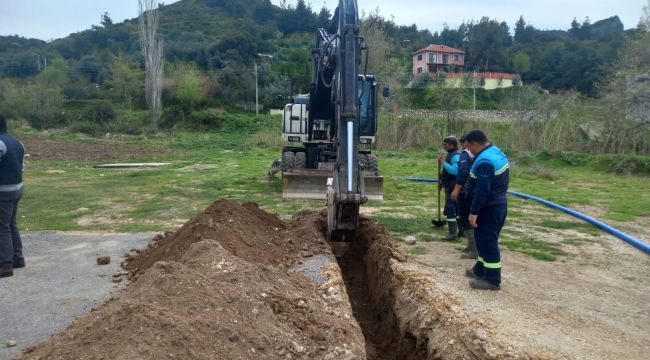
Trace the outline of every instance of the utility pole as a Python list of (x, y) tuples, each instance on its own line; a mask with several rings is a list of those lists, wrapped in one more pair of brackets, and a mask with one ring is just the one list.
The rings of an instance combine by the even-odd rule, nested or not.
[(473, 74), (473, 111), (476, 111), (476, 70), (474, 67)]
[(255, 101), (256, 111), (256, 115), (259, 115), (258, 93), (258, 69), (257, 64), (255, 58), (254, 60), (254, 64), (255, 82)]

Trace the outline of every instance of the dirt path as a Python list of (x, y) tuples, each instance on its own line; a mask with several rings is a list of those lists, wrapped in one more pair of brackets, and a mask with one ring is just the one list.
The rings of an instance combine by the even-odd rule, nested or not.
[(427, 248), (427, 255), (409, 256), (406, 267), (426, 275), (443, 291), (460, 301), (462, 311), (470, 317), (484, 318), (489, 323), (490, 336), (515, 348), (556, 358), (579, 359), (645, 359), (650, 349), (646, 336), (650, 333), (650, 280), (647, 276), (650, 265), (649, 256), (613, 237), (602, 235), (600, 241), (580, 246), (582, 257), (552, 262), (545, 262), (515, 252), (503, 251), (503, 283), (501, 292), (479, 292), (471, 290), (463, 274), (464, 269), (472, 265), (472, 261), (459, 259), (457, 244), (438, 243), (418, 244)]

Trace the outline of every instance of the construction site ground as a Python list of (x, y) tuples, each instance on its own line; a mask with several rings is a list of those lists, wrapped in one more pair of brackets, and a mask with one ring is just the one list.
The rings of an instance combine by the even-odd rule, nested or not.
[[(4, 298), (21, 305), (11, 312), (0, 312), (0, 323), (29, 314), (31, 319), (68, 319), (46, 334), (54, 336), (46, 341), (21, 336), (18, 332), (51, 328), (34, 321), (19, 323), (20, 331), (0, 333), (0, 341), (17, 340), (24, 359), (467, 359), (645, 359), (649, 349), (646, 338), (650, 331), (650, 257), (616, 238), (598, 232), (530, 226), (529, 218), (556, 217), (559, 222), (576, 221), (533, 203), (512, 201), (521, 215), (508, 219), (503, 238), (532, 237), (561, 248), (563, 254), (554, 261), (544, 261), (503, 247), (503, 282), (501, 292), (472, 291), (463, 272), (473, 261), (459, 259), (461, 242), (418, 241), (415, 246), (406, 246), (400, 237), (392, 235), (374, 221), (371, 207), (362, 219), (358, 235), (351, 245), (327, 244), (323, 232), (325, 215), (322, 210), (301, 211), (281, 218), (260, 208), (257, 204), (219, 199), (175, 231), (155, 235), (146, 250), (130, 252), (123, 265), (125, 288), (114, 289), (109, 300), (101, 306), (107, 295), (101, 291), (72, 306), (57, 305), (51, 291), (33, 291), (25, 298), (18, 285), (24, 282), (46, 282), (55, 274), (64, 274), (56, 290), (70, 294), (100, 280), (112, 290), (114, 269), (106, 270), (95, 263), (96, 252), (70, 242), (75, 234), (58, 233), (55, 246), (61, 245), (67, 260), (56, 262), (36, 250), (40, 234), (26, 234), (27, 269), (18, 270), (11, 280), (17, 290), (1, 292)], [(74, 161), (129, 160), (115, 147), (98, 147), (96, 159), (79, 158), (60, 141), (60, 155)], [(647, 243), (649, 222), (638, 221), (615, 224)], [(120, 251), (145, 244), (141, 235), (125, 235)], [(424, 227), (416, 237), (429, 240), (443, 233), (438, 229)], [(580, 208), (585, 213), (600, 216), (599, 208)], [(47, 271), (37, 265), (45, 260), (56, 268)], [(0, 354), (0, 358), (16, 356), (14, 349)], [(57, 312), (35, 303), (54, 303)], [(111, 237), (108, 232), (81, 235)], [(152, 159), (166, 152), (153, 149)]]

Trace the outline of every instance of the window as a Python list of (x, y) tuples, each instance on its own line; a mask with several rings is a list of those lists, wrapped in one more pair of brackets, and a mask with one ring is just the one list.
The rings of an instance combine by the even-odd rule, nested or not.
[(422, 54), (418, 54), (417, 57), (417, 61), (421, 61), (423, 57), (422, 58)]
[(422, 67), (418, 67), (417, 69), (417, 73), (420, 74), (423, 72), (423, 68)]
[(437, 53), (431, 53), (427, 54), (429, 55), (429, 63), (436, 63), (437, 61)]
[(458, 54), (454, 54), (453, 57), (453, 61), (458, 62), (460, 61), (460, 55)]

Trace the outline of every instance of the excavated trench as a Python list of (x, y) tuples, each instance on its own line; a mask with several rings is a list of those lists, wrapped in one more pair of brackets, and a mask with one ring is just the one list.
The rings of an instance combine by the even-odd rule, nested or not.
[[(404, 256), (396, 248), (395, 242), (383, 228), (368, 219), (362, 219), (357, 236), (349, 245), (348, 251), (341, 252), (337, 259), (348, 294), (353, 313), (364, 334), (367, 359), (374, 360), (466, 359), (485, 359), (494, 358), (495, 354), (503, 355), (494, 344), (489, 344), (490, 352), (485, 351), (487, 342), (476, 341), (472, 335), (472, 320), (468, 319), (458, 310), (460, 304), (436, 287), (430, 279), (407, 268)], [(498, 358), (513, 358), (509, 356), (502, 356)]]
[(372, 360), (417, 359), (427, 359), (426, 346), (418, 345), (418, 340), (408, 332), (402, 333), (399, 328), (399, 322), (393, 309), (394, 302), (391, 297), (381, 298), (375, 297), (381, 292), (385, 292), (385, 289), (371, 289), (372, 284), (376, 284), (381, 274), (373, 270), (376, 263), (376, 259), (368, 258), (368, 239), (373, 237), (372, 231), (365, 225), (360, 231), (358, 236), (349, 244), (347, 249), (337, 259), (342, 275), (355, 318), (360, 326), (366, 341), (365, 346), (367, 359)]

